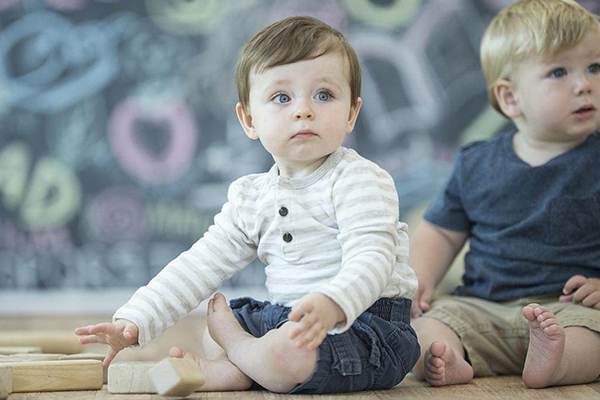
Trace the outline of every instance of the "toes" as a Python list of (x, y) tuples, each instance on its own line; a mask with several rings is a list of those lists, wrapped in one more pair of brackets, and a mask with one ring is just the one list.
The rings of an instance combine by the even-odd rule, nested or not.
[(548, 308), (540, 306), (538, 306), (534, 308), (534, 314), (537, 318), (545, 313), (550, 312)]
[(172, 347), (169, 351), (169, 356), (175, 358), (182, 358), (184, 357), (185, 351), (179, 347)]
[(549, 310), (545, 307), (543, 307), (536, 303), (531, 303), (523, 308), (522, 313), (523, 315), (528, 321), (533, 322), (539, 316)]
[(229, 308), (227, 301), (224, 295), (220, 293), (216, 293), (213, 298), (212, 301), (212, 305), (213, 311), (217, 312), (218, 311), (228, 310)]
[(435, 357), (442, 357), (446, 351), (446, 343), (442, 341), (436, 341), (431, 344), (429, 350), (432, 356)]

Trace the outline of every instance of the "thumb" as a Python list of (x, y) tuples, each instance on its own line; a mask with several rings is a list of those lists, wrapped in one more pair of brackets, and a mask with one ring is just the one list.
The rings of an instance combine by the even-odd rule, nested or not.
[(127, 339), (133, 339), (137, 338), (138, 334), (138, 329), (136, 325), (132, 323), (133, 324), (128, 324), (125, 328), (124, 333), (124, 337)]

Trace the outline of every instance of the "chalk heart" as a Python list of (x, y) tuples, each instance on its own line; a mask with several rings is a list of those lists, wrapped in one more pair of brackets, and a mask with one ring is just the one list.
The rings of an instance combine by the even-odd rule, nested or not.
[(187, 105), (175, 103), (166, 104), (149, 109), (141, 106), (134, 100), (126, 100), (115, 108), (109, 126), (109, 140), (113, 154), (125, 171), (135, 178), (144, 183), (154, 185), (169, 183), (182, 177), (191, 167), (196, 150), (198, 136), (198, 132), (193, 114)]

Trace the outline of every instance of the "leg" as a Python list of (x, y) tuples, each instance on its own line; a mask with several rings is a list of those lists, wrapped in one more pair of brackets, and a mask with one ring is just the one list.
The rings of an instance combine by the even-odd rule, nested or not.
[(473, 369), (469, 363), (465, 360), (465, 352), (460, 339), (453, 330), (442, 322), (436, 319), (424, 317), (420, 317), (411, 321), (413, 327), (417, 333), (422, 351), (421, 356), (417, 362), (413, 370), (419, 378), (424, 379), (433, 386), (442, 386), (452, 384), (457, 384), (466, 383), (472, 380), (473, 376)]
[(227, 354), (226, 354), (224, 349), (219, 346), (210, 335), (210, 333), (207, 326), (204, 332), (202, 339), (202, 344), (205, 356), (207, 360), (226, 359), (228, 360)]
[(589, 354), (600, 354), (600, 334), (584, 327), (570, 327), (563, 329), (559, 324), (555, 315), (546, 308), (534, 303), (523, 308), (523, 315), (529, 321), (530, 331), (530, 342), (523, 374), (523, 381), (529, 388), (539, 388), (557, 385), (588, 383), (597, 379), (600, 374), (600, 359)]
[(308, 379), (316, 367), (317, 357), (317, 350), (298, 349), (295, 342), (289, 339), (289, 335), (296, 323), (288, 322), (278, 329), (270, 331), (261, 338), (255, 338), (244, 330), (239, 324), (227, 304), (223, 295), (217, 293), (209, 305), (209, 315), (208, 326), (210, 334), (214, 341), (225, 350), (231, 362), (249, 377), (270, 391), (283, 393), (291, 390), (297, 385)]

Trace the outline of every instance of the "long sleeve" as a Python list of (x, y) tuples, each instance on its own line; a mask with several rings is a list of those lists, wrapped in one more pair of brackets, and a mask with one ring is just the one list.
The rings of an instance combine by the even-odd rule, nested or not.
[(347, 318), (345, 324), (339, 324), (331, 333), (339, 333), (348, 329), (355, 319), (380, 297), (388, 285), (399, 261), (404, 264), (411, 289), (414, 285), (412, 281), (414, 274), (406, 264), (408, 249), (408, 243), (405, 224), (399, 224), (398, 198), (393, 180), (387, 173), (368, 160), (350, 163), (340, 175), (333, 187), (332, 194), (334, 207), (339, 229), (338, 239), (342, 248), (341, 268), (338, 274), (329, 282), (317, 290), (333, 299), (344, 311)]
[(215, 216), (214, 223), (201, 239), (171, 262), (154, 278), (145, 286), (137, 290), (130, 300), (115, 313), (113, 320), (126, 319), (135, 323), (139, 329), (139, 345), (143, 347), (165, 330), (198, 306), (200, 302), (207, 298), (223, 283), (238, 271), (247, 266), (256, 256), (256, 243), (247, 236), (239, 212), (240, 189), (235, 181), (230, 187), (228, 193), (228, 201), (223, 207), (220, 213)]

